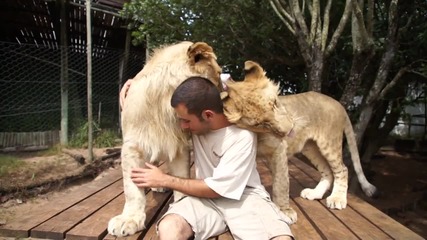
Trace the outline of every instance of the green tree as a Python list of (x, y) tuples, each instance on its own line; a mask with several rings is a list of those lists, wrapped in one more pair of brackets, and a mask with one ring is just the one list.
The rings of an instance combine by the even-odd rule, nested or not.
[[(218, 57), (219, 63), (223, 65), (225, 71), (230, 72), (235, 79), (242, 79), (242, 69), (244, 61), (251, 60), (260, 62), (274, 80), (285, 82), (285, 78), (292, 79), (293, 85), (297, 84), (300, 90), (304, 89), (304, 81), (303, 76), (304, 66), (294, 39), (283, 26), (279, 18), (275, 17), (270, 5), (262, 1), (240, 0), (232, 1), (220, 0), (216, 1), (206, 0), (194, 1), (164, 0), (134, 0), (124, 6), (123, 14), (133, 20), (129, 27), (133, 28), (134, 44), (149, 42), (148, 47), (152, 49), (163, 44), (184, 40), (208, 42), (214, 49)], [(283, 84), (284, 89), (290, 84)]]
[[(241, 67), (246, 59), (260, 62), (266, 70), (269, 77), (281, 83), (282, 91), (303, 91), (310, 90), (322, 92), (339, 99), (352, 116), (356, 134), (365, 160), (369, 160), (395, 125), (406, 103), (408, 105), (407, 92), (412, 82), (426, 79), (425, 65), (427, 52), (426, 46), (427, 32), (426, 28), (427, 4), (424, 0), (403, 1), (393, 0), (389, 1), (355, 0), (338, 1), (328, 0), (321, 1), (317, 0), (273, 0), (265, 1), (253, 0), (219, 1), (203, 0), (196, 1), (174, 0), (134, 0), (125, 6), (124, 13), (133, 19), (135, 42), (149, 42), (150, 48), (166, 43), (184, 40), (205, 41), (213, 46), (225, 70), (232, 73), (233, 78), (241, 79)], [(355, 97), (362, 99), (360, 104), (354, 104)], [(377, 136), (384, 136), (383, 140)]]

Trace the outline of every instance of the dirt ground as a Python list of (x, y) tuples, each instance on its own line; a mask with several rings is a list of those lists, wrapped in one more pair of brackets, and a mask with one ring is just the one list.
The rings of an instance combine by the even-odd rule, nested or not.
[(18, 153), (14, 152), (3, 154), (19, 158), (24, 163), (13, 169), (11, 173), (0, 177), (0, 207), (6, 207), (22, 203), (47, 193), (54, 191), (60, 191), (72, 185), (80, 184), (92, 180), (103, 171), (114, 164), (116, 160), (120, 157), (120, 148), (108, 148), (103, 149), (94, 149), (93, 154), (94, 162), (89, 162), (88, 151), (85, 149), (66, 149), (53, 155), (49, 154), (40, 156), (34, 152), (24, 152)]
[[(370, 171), (365, 171), (368, 178), (381, 192), (380, 198), (370, 199), (364, 196), (359, 190), (356, 194), (393, 218), (427, 239), (427, 156), (416, 154), (399, 153), (395, 151), (383, 149), (372, 159)], [(6, 216), (10, 210), (18, 208), (22, 205), (26, 207), (33, 202), (35, 203), (47, 198), (52, 195), (92, 180), (109, 167), (118, 165), (117, 149), (113, 151), (105, 149), (95, 149), (95, 155), (97, 159), (106, 158), (103, 160), (99, 160), (97, 164), (80, 163), (68, 154), (62, 154), (46, 157), (34, 157), (30, 154), (21, 154), (22, 160), (30, 163), (31, 169), (17, 169), (14, 175), (5, 179), (0, 178), (0, 225), (5, 221), (1, 216)], [(87, 150), (73, 150), (76, 155), (80, 154), (87, 159)]]
[(362, 198), (374, 206), (409, 228), (423, 237), (427, 239), (427, 155), (403, 153), (400, 153), (390, 149), (381, 149), (378, 153), (371, 161), (371, 171), (367, 174), (369, 179), (380, 191), (381, 195), (375, 199), (370, 199), (362, 195), (363, 193), (357, 194)]

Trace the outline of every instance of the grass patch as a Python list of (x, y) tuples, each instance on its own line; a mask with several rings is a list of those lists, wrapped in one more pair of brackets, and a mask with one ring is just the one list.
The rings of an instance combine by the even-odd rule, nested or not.
[(95, 139), (95, 147), (103, 148), (104, 147), (114, 147), (116, 144), (116, 139), (119, 139), (118, 134), (111, 130), (101, 130), (97, 135)]
[(20, 159), (20, 158), (8, 155), (2, 154), (0, 154), (0, 177), (5, 177), (3, 176), (9, 175), (9, 173), (24, 166), (26, 163)]
[(41, 156), (39, 157), (46, 156), (51, 156), (61, 154), (61, 145), (59, 144), (54, 146), (53, 146), (45, 150), (43, 150), (35, 152), (34, 156)]

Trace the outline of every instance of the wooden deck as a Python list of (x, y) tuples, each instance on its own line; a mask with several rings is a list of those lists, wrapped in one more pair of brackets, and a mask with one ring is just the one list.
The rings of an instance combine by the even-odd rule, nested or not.
[[(24, 206), (16, 211), (15, 215), (0, 227), (0, 236), (7, 238), (27, 238), (80, 240), (89, 239), (117, 239), (107, 234), (106, 227), (110, 218), (120, 213), (124, 203), (123, 189), (120, 169), (111, 169), (104, 177), (81, 186), (53, 196), (44, 202), (39, 203), (29, 209)], [(298, 159), (294, 158), (290, 160), (291, 191), (292, 205), (298, 214), (298, 221), (290, 227), (296, 239), (394, 239), (423, 239), (423, 238), (364, 201), (351, 194), (348, 197), (348, 207), (344, 210), (331, 210), (326, 207), (325, 200), (317, 201), (307, 201), (298, 196), (303, 187), (314, 187), (319, 176), (318, 172)], [(172, 198), (172, 193), (158, 193), (150, 191), (147, 194), (147, 211), (146, 229), (139, 234), (119, 239), (156, 239), (154, 224), (167, 208)], [(270, 192), (271, 189), (271, 176), (263, 161), (258, 161), (258, 167), (264, 184)], [(221, 240), (233, 239), (229, 233), (216, 237)]]

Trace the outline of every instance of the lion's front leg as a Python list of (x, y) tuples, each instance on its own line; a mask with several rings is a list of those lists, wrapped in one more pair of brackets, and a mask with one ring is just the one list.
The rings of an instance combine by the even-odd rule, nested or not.
[(287, 221), (288, 224), (294, 224), (297, 220), (297, 213), (292, 209), (290, 205), (289, 190), (289, 180), (288, 159), (286, 154), (287, 148), (287, 144), (285, 140), (281, 140), (282, 142), (277, 147), (271, 157), (267, 157), (270, 167), (272, 174), (273, 182), (272, 186), (273, 196), (273, 201), (288, 218)]
[[(190, 176), (190, 151), (188, 147), (184, 148), (178, 152), (176, 158), (171, 160), (168, 164), (168, 165), (171, 175), (183, 178), (189, 178)], [(181, 199), (184, 195), (183, 193), (176, 191), (174, 191), (174, 201)]]
[(140, 155), (137, 150), (137, 146), (129, 143), (124, 143), (122, 147), (122, 151), (121, 155), (122, 161), (123, 183), (124, 184), (125, 204), (122, 214), (114, 217), (108, 222), (108, 230), (109, 234), (120, 237), (135, 234), (135, 233), (144, 229), (144, 224), (146, 216), (145, 213), (145, 205), (146, 201), (144, 189), (142, 188), (138, 188), (132, 181), (130, 176), (132, 168), (143, 166), (144, 160), (140, 160)]

